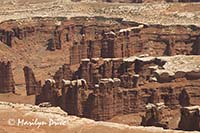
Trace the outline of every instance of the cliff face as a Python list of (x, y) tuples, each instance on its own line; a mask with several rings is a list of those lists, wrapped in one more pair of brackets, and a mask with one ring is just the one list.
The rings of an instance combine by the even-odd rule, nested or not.
[(7, 45), (11, 47), (15, 44), (17, 48), (16, 39), (23, 41), (33, 36), (37, 37), (39, 35), (45, 36), (43, 42), (46, 46), (47, 50), (66, 49), (70, 50), (68, 58), (71, 65), (78, 64), (81, 62), (81, 59), (88, 58), (97, 58), (101, 57), (106, 58), (115, 58), (128, 57), (133, 55), (148, 54), (154, 56), (160, 56), (167, 55), (169, 56), (182, 54), (186, 55), (190, 55), (199, 54), (199, 37), (200, 31), (198, 27), (194, 26), (172, 26), (150, 25), (144, 25), (126, 21), (122, 21), (121, 19), (108, 19), (101, 17), (92, 18), (76, 17), (68, 20), (65, 18), (55, 18), (57, 19), (49, 18), (44, 19), (40, 18), (34, 18), (29, 22), (25, 20), (21, 26), (18, 21), (10, 21), (4, 22), (0, 24), (0, 40)]

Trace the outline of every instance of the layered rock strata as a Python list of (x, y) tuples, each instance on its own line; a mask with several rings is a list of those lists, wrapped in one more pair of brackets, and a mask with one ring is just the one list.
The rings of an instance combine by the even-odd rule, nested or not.
[(71, 65), (79, 64), (81, 61), (81, 59), (90, 58), (118, 58), (127, 57), (135, 55), (148, 54), (154, 56), (158, 56), (169, 55), (167, 56), (184, 54), (185, 55), (199, 55), (199, 42), (200, 28), (196, 26), (184, 26), (176, 25), (172, 26), (152, 25), (148, 25), (132, 22), (127, 21), (120, 19), (115, 18), (111, 19), (102, 17), (95, 17), (91, 18), (85, 17), (75, 17), (70, 19), (57, 17), (59, 18), (33, 18), (30, 20), (26, 20), (8, 21), (0, 23), (0, 41), (11, 47), (12, 47), (16, 44), (16, 40), (26, 40), (33, 37), (43, 36), (43, 42), (46, 46), (47, 50), (55, 50), (66, 49), (70, 50), (68, 58)]

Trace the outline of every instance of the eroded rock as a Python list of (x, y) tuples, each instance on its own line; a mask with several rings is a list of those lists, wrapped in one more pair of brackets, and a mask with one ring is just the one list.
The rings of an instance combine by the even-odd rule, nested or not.
[(14, 94), (15, 90), (15, 82), (14, 82), (12, 69), (11, 62), (8, 61), (8, 62), (1, 61), (0, 64), (0, 93), (6, 93), (13, 92)]
[(26, 66), (22, 69), (24, 70), (24, 74), (26, 85), (26, 89), (27, 95), (36, 95), (40, 93), (41, 89), (41, 81), (37, 81), (33, 72), (32, 69), (27, 66)]
[(181, 119), (179, 123), (179, 129), (191, 131), (198, 130), (196, 131), (200, 131), (200, 124), (199, 126), (200, 120), (200, 115), (199, 111), (200, 107), (198, 106), (190, 106), (192, 107), (187, 107), (181, 108)]

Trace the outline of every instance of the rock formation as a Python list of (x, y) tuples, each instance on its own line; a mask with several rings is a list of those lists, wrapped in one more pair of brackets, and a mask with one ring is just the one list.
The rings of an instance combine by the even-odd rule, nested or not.
[[(0, 23), (0, 37), (1, 45), (8, 45), (7, 49), (19, 49), (27, 54), (26, 48), (35, 49), (39, 53), (47, 60), (40, 62), (43, 64), (52, 59), (45, 54), (51, 55), (55, 54), (54, 58), (55, 64), (48, 65), (43, 67), (45, 70), (52, 69), (51, 71), (55, 71), (59, 65), (60, 67), (56, 73), (42, 85), (36, 80), (32, 70), (27, 67), (23, 68), (26, 82), (27, 95), (36, 94), (36, 104), (42, 106), (59, 106), (71, 115), (90, 118), (96, 120), (109, 120), (115, 116), (120, 115), (143, 112), (147, 103), (152, 105), (147, 111), (142, 123), (146, 126), (159, 126), (167, 128), (167, 124), (163, 121), (162, 112), (159, 108), (161, 101), (170, 110), (176, 110), (182, 107), (193, 105), (199, 105), (199, 95), (200, 91), (199, 87), (200, 75), (199, 39), (200, 29), (196, 26), (189, 26), (175, 25), (171, 26), (143, 24), (137, 23), (115, 18), (110, 19), (102, 17), (73, 17), (69, 19), (62, 17), (56, 18), (33, 18), (29, 21), (25, 19), (16, 21), (8, 21)], [(14, 83), (10, 64), (1, 63), (0, 74), (2, 77), (0, 79), (1, 92), (10, 92), (14, 90)], [(34, 47), (24, 45), (16, 46), (13, 44), (18, 44), (18, 41), (22, 43), (28, 40), (38, 39), (41, 34), (40, 42), (45, 53), (43, 53), (34, 45)], [(40, 69), (43, 65), (33, 64), (35, 68)], [(192, 126), (190, 130), (197, 130)], [(57, 59), (58, 55), (64, 58)], [(61, 62), (67, 63), (61, 66)]]
[(53, 79), (54, 79), (56, 83), (56, 87), (61, 89), (62, 87), (62, 81), (63, 79), (68, 80), (72, 80), (73, 76), (73, 73), (71, 69), (69, 64), (65, 64), (61, 67), (60, 67), (58, 71), (56, 71), (55, 75), (54, 73)]
[(121, 81), (121, 86), (125, 88), (129, 88), (138, 87), (138, 85), (139, 75), (134, 74), (136, 75), (130, 74), (124, 74), (120, 76), (120, 78), (122, 82)]
[[(177, 26), (146, 25), (137, 23), (133, 23), (128, 21), (124, 21), (121, 19), (109, 19), (102, 17), (95, 17), (91, 18), (85, 17), (75, 17), (70, 19), (64, 18), (47, 18), (43, 19), (39, 18), (32, 18), (31, 24), (27, 25), (28, 21), (24, 20), (21, 26), (17, 21), (7, 21), (0, 24), (0, 41), (4, 43), (9, 46), (12, 46), (15, 41), (11, 40), (24, 40), (29, 38), (33, 36), (35, 37), (40, 34), (45, 35), (45, 40), (47, 45), (47, 49), (52, 50), (61, 49), (65, 48), (69, 50), (69, 59), (71, 65), (79, 64), (81, 61), (81, 59), (90, 58), (118, 58), (127, 57), (135, 55), (148, 54), (153, 56), (174, 55), (190, 55), (199, 54), (199, 33), (200, 31), (197, 26), (196, 29), (191, 27)], [(109, 25), (106, 23), (113, 22)], [(179, 31), (183, 31), (180, 33)]]
[(162, 115), (163, 111), (162, 113), (164, 106), (161, 104), (156, 105), (152, 104), (148, 104), (146, 107), (146, 112), (145, 116), (142, 117), (142, 120), (141, 125), (144, 126), (156, 126), (166, 128), (164, 129), (168, 128), (168, 127), (167, 123), (165, 123), (161, 120), (163, 119), (162, 117), (163, 113)]
[(155, 104), (159, 103), (160, 99), (160, 98), (159, 94), (157, 90), (153, 90), (151, 96), (149, 98), (149, 103), (151, 103), (155, 105)]
[(13, 77), (12, 69), (11, 64), (12, 63), (8, 61), (8, 62), (1, 61), (0, 64), (0, 93), (4, 93), (13, 92), (14, 94), (15, 90), (15, 83)]
[(200, 55), (200, 37), (198, 37), (194, 43), (193, 49), (193, 53), (197, 55)]
[(165, 105), (171, 108), (173, 108), (177, 106), (178, 105), (179, 105), (178, 97), (176, 93), (174, 93), (174, 89), (173, 88), (169, 88), (168, 92), (169, 91), (165, 96), (164, 94), (164, 101)]
[(32, 69), (27, 66), (26, 66), (22, 69), (24, 70), (24, 74), (26, 85), (26, 89), (27, 95), (36, 95), (40, 93), (41, 89), (41, 81), (37, 81), (33, 72)]
[(190, 106), (192, 107), (187, 107), (181, 108), (181, 119), (179, 123), (179, 129), (184, 130), (190, 131), (194, 131), (195, 130), (200, 131), (200, 115), (199, 111), (200, 107), (198, 106)]
[[(195, 69), (189, 66), (193, 64), (192, 59), (199, 58), (195, 56), (180, 58), (180, 62), (183, 61), (184, 68), (177, 68), (176, 64), (171, 65), (178, 56), (165, 57), (167, 58), (155, 57), (131, 57), (121, 60), (117, 58), (101, 59), (102, 58), (83, 59), (77, 71), (72, 72), (69, 65), (63, 65), (56, 73), (54, 77), (55, 81), (47, 80), (42, 90), (43, 90), (40, 96), (44, 99), (40, 102), (49, 102), (54, 106), (59, 106), (61, 107), (70, 114), (86, 117), (97, 120), (106, 120), (120, 114), (127, 114), (145, 111), (145, 105), (149, 103), (155, 104), (162, 102), (170, 109), (177, 109), (181, 106), (187, 106), (191, 104), (197, 104), (199, 90), (194, 88), (199, 87), (198, 79), (188, 79), (191, 83), (184, 82), (181, 85), (180, 82), (187, 80), (187, 73)], [(162, 81), (159, 76), (160, 72), (166, 71), (170, 73), (168, 74), (173, 76), (172, 83), (165, 79), (169, 78), (164, 76)], [(179, 69), (186, 74), (178, 73)], [(175, 75), (171, 75), (172, 71)], [(196, 59), (196, 64), (199, 64)], [(179, 61), (175, 62), (179, 64)], [(197, 68), (195, 71), (199, 71)], [(76, 79), (78, 78), (84, 78), (82, 79)], [(173, 82), (175, 82), (176, 86)]]
[(48, 79), (44, 82), (46, 83), (42, 86), (41, 93), (37, 95), (36, 96), (36, 105), (37, 105), (44, 102), (50, 102), (52, 106), (59, 106), (61, 103), (61, 89), (56, 88), (56, 84), (55, 80), (51, 79)]
[(179, 95), (179, 102), (182, 107), (185, 107), (190, 106), (190, 97), (186, 90), (187, 89), (183, 89)]
[(1, 35), (0, 36), (0, 41), (8, 45), (8, 46), (12, 47), (12, 41), (13, 31), (9, 31), (2, 29), (0, 31)]
[(96, 120), (106, 120), (111, 118), (117, 114), (123, 113), (123, 101), (122, 92), (118, 91), (117, 89), (120, 84), (120, 80), (118, 79), (101, 79), (98, 85), (96, 85), (95, 91), (89, 95), (88, 99), (87, 100), (85, 109), (84, 114), (87, 117)]
[(62, 95), (62, 108), (67, 112), (72, 115), (81, 116), (83, 116), (83, 112), (85, 104), (86, 101), (88, 96), (87, 95), (87, 84), (85, 80), (83, 79), (79, 79), (77, 80), (72, 80), (74, 81), (67, 80), (63, 80)]

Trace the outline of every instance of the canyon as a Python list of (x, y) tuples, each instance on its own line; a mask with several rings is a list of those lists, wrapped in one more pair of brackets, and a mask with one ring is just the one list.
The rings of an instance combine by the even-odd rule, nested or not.
[[(198, 18), (198, 10), (193, 12), (197, 15), (191, 17), (192, 22), (189, 22), (183, 17), (173, 23), (165, 23), (168, 21), (155, 23), (151, 21), (136, 21), (136, 19), (116, 16), (104, 16), (112, 10), (112, 14), (119, 3), (102, 3), (98, 6), (105, 6), (104, 14), (91, 15), (92, 12), (102, 12), (96, 6), (92, 7), (86, 11), (87, 1), (76, 3), (85, 7), (73, 15), (46, 15), (33, 16), (34, 10), (27, 17), (15, 16), (20, 18), (7, 19), (12, 16), (7, 12), (0, 25), (0, 101), (7, 101), (0, 104), (4, 108), (10, 108), (7, 106), (12, 106), (13, 110), (19, 106), (18, 111), (27, 113), (24, 108), (38, 112), (39, 109), (51, 114), (51, 110), (57, 109), (55, 113), (62, 111), (62, 119), (76, 119), (78, 126), (87, 123), (91, 124), (90, 129), (75, 129), (73, 124), (73, 128), (69, 125), (62, 131), (75, 131), (84, 130), (92, 132), (91, 128), (95, 127), (105, 130), (110, 127), (112, 131), (120, 132), (125, 131), (148, 132), (152, 129), (159, 130), (158, 132), (176, 132), (176, 130), (193, 131), (200, 131), (200, 118), (199, 113), (200, 107), (200, 55), (200, 30)], [(178, 3), (147, 3), (145, 2), (140, 5), (132, 4), (139, 9), (141, 5), (147, 7), (147, 10), (155, 5), (162, 6), (168, 6), (167, 10), (173, 10), (172, 6), (180, 4)], [(7, 132), (13, 128), (19, 129), (20, 127), (5, 124), (6, 128), (0, 126), (0, 130)], [(116, 1), (119, 2), (124, 2), (121, 6), (128, 6), (126, 2), (132, 2), (134, 1)], [(63, 1), (58, 1), (55, 5), (64, 6)], [(37, 131), (49, 131), (49, 127), (42, 128)], [(27, 4), (31, 7), (38, 4), (38, 2)], [(70, 5), (73, 6), (74, 2), (69, 2), (66, 8)], [(191, 4), (179, 3), (185, 7)], [(55, 14), (60, 13), (55, 6)], [(79, 15), (83, 10), (87, 15)], [(10, 8), (14, 11), (14, 7), (4, 4)], [(132, 126), (143, 126), (136, 129)], [(6, 112), (0, 111), (1, 116)], [(40, 117), (31, 115), (30, 118)], [(24, 5), (19, 5), (17, 5), (23, 9)], [(108, 123), (111, 127), (104, 126)], [(52, 4), (49, 1), (44, 4)], [(96, 5), (89, 2), (88, 5)], [(73, 7), (69, 11), (74, 12)], [(45, 12), (48, 9), (40, 9)], [(120, 14), (121, 8), (116, 14)], [(114, 128), (120, 126), (120, 130)], [(182, 2), (193, 2), (191, 1), (179, 1)], [(26, 10), (22, 10), (22, 15)], [(16, 115), (21, 117), (20, 113)], [(198, 7), (198, 3), (194, 7)], [(37, 8), (41, 8), (40, 4)], [(0, 16), (3, 15), (0, 11)], [(170, 19), (174, 18), (167, 16)]]

